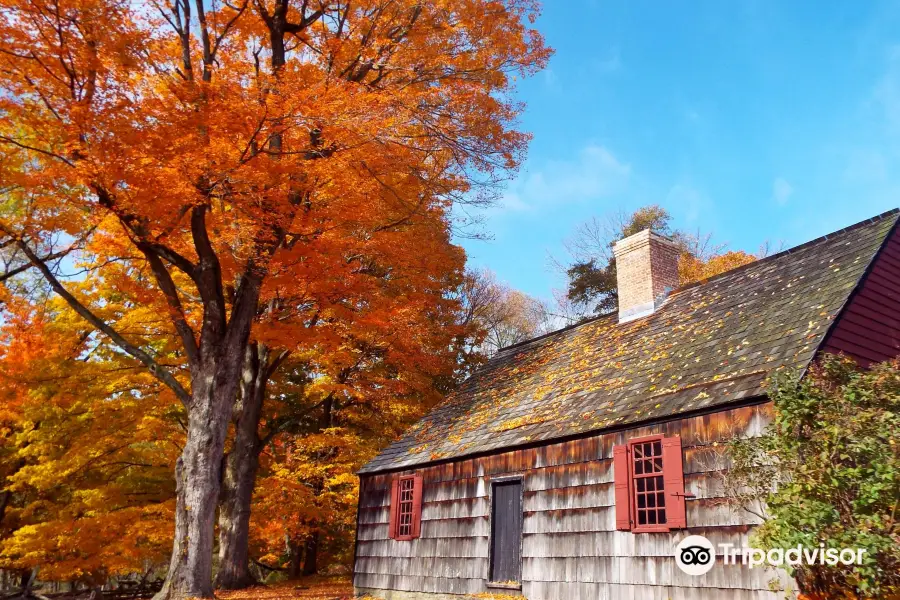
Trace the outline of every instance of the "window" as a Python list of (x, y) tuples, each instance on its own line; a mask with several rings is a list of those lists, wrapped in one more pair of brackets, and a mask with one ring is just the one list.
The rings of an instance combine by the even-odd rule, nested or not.
[(392, 480), (389, 531), (391, 538), (397, 540), (411, 540), (420, 537), (421, 521), (422, 477), (418, 475), (398, 476)]
[(631, 444), (631, 465), (632, 469), (635, 524), (639, 527), (662, 525), (666, 524), (665, 498), (662, 451), (662, 439)]
[(411, 536), (412, 532), (413, 504), (414, 482), (414, 478), (410, 477), (399, 479), (399, 491), (398, 522), (398, 528), (397, 533), (398, 537), (406, 537)]
[(685, 501), (681, 441), (678, 436), (668, 438), (659, 435), (629, 440), (626, 444), (613, 448), (614, 461), (616, 524), (617, 529), (638, 532), (663, 532), (686, 527)]

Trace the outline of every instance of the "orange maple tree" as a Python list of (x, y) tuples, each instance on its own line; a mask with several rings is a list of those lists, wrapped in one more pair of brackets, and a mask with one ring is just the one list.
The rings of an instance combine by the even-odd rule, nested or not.
[(4, 477), (3, 512), (0, 516), (0, 566), (28, 573), (39, 570), (42, 578), (94, 586), (103, 584), (109, 577), (142, 572), (148, 564), (160, 564), (171, 548), (175, 489), (170, 475), (183, 437), (177, 426), (179, 407), (151, 375), (127, 362), (91, 334), (82, 321), (58, 298), (29, 303), (7, 297), (0, 358), (0, 388), (6, 409), (2, 431)]
[[(94, 586), (135, 573), (152, 573), (162, 565), (162, 555), (171, 543), (174, 488), (170, 474), (184, 440), (182, 405), (147, 372), (105, 343), (60, 299), (39, 292), (33, 295), (8, 295), (0, 357), (0, 387), (5, 399), (2, 467), (6, 484), (2, 491), (6, 515), (0, 521), (0, 567), (30, 572), (39, 568), (42, 578)], [(254, 453), (248, 457), (261, 474), (231, 481), (240, 489), (256, 490), (252, 511), (256, 521), (250, 530), (251, 503), (232, 502), (224, 487), (219, 509), (220, 541), (239, 542), (234, 536), (235, 512), (246, 516), (247, 536), (256, 542), (244, 557), (300, 575), (301, 570), (315, 572), (318, 554), (332, 562), (348, 563), (352, 546), (357, 487), (354, 472), (394, 435), (441, 397), (437, 382), (456, 366), (450, 340), (460, 328), (453, 303), (430, 304), (427, 312), (410, 303), (411, 281), (394, 283), (369, 297), (369, 309), (321, 325), (271, 374), (253, 431)], [(177, 346), (171, 335), (156, 330), (159, 321), (155, 306), (127, 312), (124, 307), (140, 303), (139, 288), (108, 290), (89, 278), (72, 287), (103, 301), (107, 319), (128, 315), (115, 326), (141, 332), (170, 361)], [(234, 462), (237, 434), (226, 444), (227, 470)], [(238, 433), (243, 429), (243, 392), (236, 407)], [(259, 353), (262, 342), (256, 340), (249, 347)]]
[(755, 261), (757, 257), (743, 251), (728, 250), (720, 253), (713, 253), (709, 256), (704, 257), (688, 252), (683, 252), (680, 257), (678, 267), (680, 284), (685, 285), (701, 281)]
[[(253, 581), (248, 566), (251, 502), (256, 476), (261, 467), (265, 478), (256, 496), (265, 499), (268, 485), (281, 486), (288, 472), (296, 484), (319, 498), (328, 480), (314, 467), (297, 468), (299, 453), (284, 452), (282, 448), (308, 444), (319, 436), (335, 441), (333, 447), (308, 455), (307, 462), (322, 461), (346, 474), (355, 472), (374, 452), (440, 399), (445, 382), (454, 378), (459, 352), (452, 342), (456, 337), (470, 335), (474, 326), (460, 321), (456, 303), (440, 294), (447, 282), (434, 289), (406, 271), (412, 266), (396, 260), (389, 276), (382, 272), (378, 289), (369, 290), (364, 307), (320, 321), (288, 357), (283, 351), (274, 361), (253, 359), (245, 364), (240, 399), (235, 411), (235, 435), (227, 453), (225, 478), (219, 516), (219, 570), (216, 578), (220, 587), (241, 587)], [(296, 555), (302, 541), (306, 573), (316, 572), (318, 537), (326, 530), (307, 519), (306, 533), (290, 544), (290, 554)], [(301, 497), (262, 510), (267, 515), (298, 506)], [(343, 520), (352, 519), (354, 503), (331, 506)], [(265, 341), (256, 340), (249, 346), (253, 357), (270, 353)], [(345, 550), (353, 533), (345, 528), (341, 544)], [(273, 469), (282, 471), (280, 478), (267, 477)], [(265, 340), (265, 327), (259, 327), (259, 336)], [(415, 265), (414, 273), (422, 272), (422, 265)], [(268, 361), (269, 369), (259, 368)]]
[[(463, 255), (450, 241), (450, 209), (454, 202), (482, 201), (494, 182), (519, 165), (528, 137), (514, 128), (519, 106), (511, 98), (514, 80), (542, 66), (549, 53), (530, 24), (537, 8), (532, 0), (421, 2), (414, 0), (246, 0), (234, 4), (184, 0), (131, 3), (114, 0), (2, 0), (0, 7), (0, 179), (4, 196), (0, 225), (5, 281), (36, 276), (130, 367), (139, 364), (180, 403), (186, 417), (184, 445), (176, 464), (174, 544), (161, 598), (211, 597), (215, 515), (222, 481), (222, 457), (252, 340), (265, 346), (263, 373), (276, 369), (280, 357), (311, 346), (320, 327), (365, 311), (372, 290), (395, 278), (407, 278), (419, 292), (403, 300), (409, 311), (430, 311), (462, 271)], [(119, 304), (92, 292), (99, 286), (130, 299)]]

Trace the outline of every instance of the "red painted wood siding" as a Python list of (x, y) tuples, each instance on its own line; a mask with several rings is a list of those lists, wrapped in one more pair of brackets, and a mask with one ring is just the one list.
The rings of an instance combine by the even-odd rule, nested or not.
[(614, 463), (614, 492), (615, 508), (616, 530), (631, 530), (630, 503), (630, 486), (628, 474), (629, 469), (627, 445), (624, 444), (613, 447)]
[(822, 347), (823, 352), (844, 354), (852, 357), (865, 366), (900, 356), (900, 229), (896, 229), (886, 243), (859, 289), (842, 312), (837, 323)]
[(667, 520), (667, 524), (670, 530), (687, 527), (686, 518), (684, 472), (681, 440), (679, 436), (675, 436), (662, 439), (663, 461)]

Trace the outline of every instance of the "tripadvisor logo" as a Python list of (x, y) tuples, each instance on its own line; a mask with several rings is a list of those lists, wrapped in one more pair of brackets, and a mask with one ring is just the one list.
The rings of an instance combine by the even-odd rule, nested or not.
[[(807, 548), (799, 545), (794, 548), (787, 549), (775, 548), (766, 552), (757, 548), (738, 548), (734, 544), (718, 544), (724, 565), (744, 564), (752, 568), (759, 566), (783, 567), (804, 564), (811, 565), (818, 564), (834, 566), (840, 563), (847, 565), (861, 565), (867, 550), (846, 548), (842, 549), (828, 548), (823, 544), (816, 548)], [(717, 553), (715, 547), (705, 536), (692, 535), (683, 539), (676, 547), (674, 557), (679, 568), (687, 574), (695, 576), (706, 574), (714, 566)]]
[(690, 575), (697, 576), (705, 574), (712, 568), (715, 563), (716, 552), (711, 542), (703, 536), (696, 535), (692, 535), (683, 539), (678, 545), (675, 550), (675, 558), (677, 566), (684, 572)]

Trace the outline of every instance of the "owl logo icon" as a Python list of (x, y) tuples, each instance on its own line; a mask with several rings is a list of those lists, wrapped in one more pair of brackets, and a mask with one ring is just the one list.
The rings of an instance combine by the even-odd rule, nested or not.
[(694, 576), (702, 575), (711, 570), (715, 563), (715, 550), (711, 542), (703, 536), (695, 535), (687, 537), (680, 541), (675, 550), (674, 556), (677, 564), (680, 569), (687, 574)]

